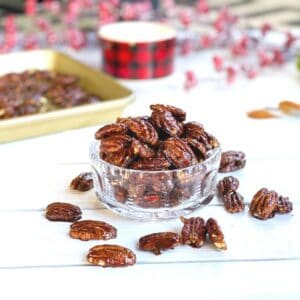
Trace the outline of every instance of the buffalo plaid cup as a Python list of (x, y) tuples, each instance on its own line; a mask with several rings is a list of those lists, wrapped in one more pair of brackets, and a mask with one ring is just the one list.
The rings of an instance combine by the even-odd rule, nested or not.
[[(172, 73), (173, 69), (175, 45), (175, 32), (167, 26), (162, 24), (146, 22), (121, 22), (104, 26), (100, 31), (99, 36), (102, 45), (103, 69), (106, 72), (116, 77), (131, 79), (138, 79), (157, 78), (166, 76)], [(114, 29), (110, 30), (109, 26)]]

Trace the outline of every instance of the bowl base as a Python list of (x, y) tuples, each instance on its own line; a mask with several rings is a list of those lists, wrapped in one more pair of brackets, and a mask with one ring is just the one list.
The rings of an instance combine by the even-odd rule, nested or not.
[[(140, 221), (157, 221), (178, 218), (178, 217), (187, 215), (211, 202), (215, 195), (216, 194), (211, 194), (206, 197), (194, 203), (195, 204), (191, 203), (187, 206), (180, 205), (177, 207), (166, 209), (167, 208), (159, 209), (145, 209), (141, 208), (139, 209), (136, 207), (133, 209), (128, 208), (128, 206), (115, 205), (111, 203), (109, 203), (102, 201), (103, 205), (114, 212), (123, 216)], [(96, 191), (96, 196), (101, 200), (100, 196)]]

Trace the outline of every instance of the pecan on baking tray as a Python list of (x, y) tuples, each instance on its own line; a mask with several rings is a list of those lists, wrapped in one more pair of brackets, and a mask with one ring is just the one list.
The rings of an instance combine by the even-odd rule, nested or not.
[(202, 247), (206, 239), (206, 228), (204, 219), (200, 217), (197, 217), (185, 218), (181, 216), (180, 219), (184, 224), (181, 233), (181, 240), (183, 244), (186, 244), (192, 246), (190, 247), (198, 248)]
[(274, 191), (270, 191), (266, 188), (262, 188), (254, 195), (252, 201), (251, 200), (249, 211), (252, 216), (259, 219), (264, 220), (274, 217), (275, 211), (278, 204), (278, 194)]
[(279, 196), (276, 208), (275, 207), (275, 212), (281, 214), (285, 214), (291, 212), (293, 209), (293, 205), (291, 201), (290, 202), (289, 197), (287, 197)]
[(220, 196), (223, 196), (231, 190), (235, 191), (237, 190), (239, 186), (239, 182), (238, 179), (232, 176), (227, 176), (220, 180), (217, 185), (217, 189)]
[(136, 256), (133, 251), (129, 249), (119, 245), (111, 245), (106, 244), (102, 245), (98, 245), (91, 248), (88, 253), (87, 258), (88, 262), (94, 265), (99, 265), (103, 267), (122, 267), (127, 266), (134, 265), (136, 261)]
[(222, 153), (220, 166), (219, 168), (219, 172), (223, 173), (236, 171), (245, 167), (246, 162), (244, 153), (240, 151), (228, 151)]
[(226, 210), (231, 213), (237, 213), (243, 211), (245, 207), (244, 201), (242, 196), (238, 192), (234, 190), (230, 190), (230, 191), (223, 195), (222, 197), (224, 204)]
[(149, 251), (150, 251), (157, 255), (161, 254), (161, 250), (173, 249), (174, 248), (178, 245), (180, 241), (180, 237), (177, 233), (169, 232), (162, 232), (158, 233), (155, 233), (144, 236), (139, 239), (139, 246), (140, 250)]
[(150, 109), (154, 111), (168, 111), (179, 121), (184, 121), (186, 117), (186, 112), (181, 109), (173, 106), (160, 104), (152, 104), (154, 105), (150, 105)]
[(46, 218), (51, 221), (57, 221), (74, 222), (80, 219), (82, 214), (81, 209), (77, 206), (67, 203), (59, 202), (55, 202), (50, 204), (49, 204), (46, 209)]
[(116, 123), (112, 124), (109, 124), (102, 127), (95, 133), (95, 138), (99, 140), (116, 134), (126, 134), (127, 130), (127, 126), (125, 124), (121, 123)]
[(106, 240), (111, 239), (116, 237), (117, 233), (117, 229), (111, 225), (105, 222), (92, 220), (81, 220), (83, 221), (78, 221), (74, 223), (70, 226), (70, 231), (69, 233), (71, 238), (78, 239), (85, 241), (92, 240)]
[(223, 250), (225, 250), (228, 248), (224, 239), (224, 235), (222, 232), (220, 227), (215, 219), (211, 218), (209, 218), (206, 223), (206, 229), (210, 240), (216, 248)]
[(84, 172), (82, 173), (81, 173), (71, 181), (70, 186), (71, 189), (83, 192), (87, 191), (93, 188), (93, 182), (92, 173), (90, 172)]

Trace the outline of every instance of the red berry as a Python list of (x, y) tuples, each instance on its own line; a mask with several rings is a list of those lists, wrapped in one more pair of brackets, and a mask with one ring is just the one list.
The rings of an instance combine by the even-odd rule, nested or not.
[(209, 11), (209, 6), (207, 2), (207, 0), (198, 0), (196, 4), (196, 10), (198, 14), (207, 14)]
[(198, 80), (195, 73), (193, 72), (195, 71), (189, 70), (185, 72), (185, 77), (184, 88), (185, 90), (189, 90), (194, 87), (198, 84)]
[(217, 55), (213, 57), (213, 61), (214, 67), (217, 72), (219, 72), (223, 70), (223, 60), (219, 55), (218, 57)]
[(225, 69), (226, 73), (226, 80), (228, 84), (232, 84), (235, 81), (236, 77), (237, 74), (235, 69), (234, 68), (229, 66), (230, 67), (228, 67)]
[(191, 23), (192, 22), (190, 13), (186, 11), (181, 11), (179, 15), (179, 18), (181, 23), (184, 27), (188, 27)]
[(285, 60), (282, 50), (278, 49), (274, 49), (273, 52), (273, 62), (277, 64), (282, 64), (286, 61)]
[(204, 35), (200, 36), (200, 46), (205, 49), (208, 48), (209, 48), (213, 45), (214, 41), (214, 38), (211, 36), (207, 34), (202, 34)]
[(272, 30), (272, 26), (268, 23), (264, 23), (261, 27), (261, 32), (264, 37), (268, 32)]
[(269, 53), (263, 50), (259, 50), (257, 53), (258, 58), (259, 62), (259, 64), (261, 67), (265, 67), (271, 65), (273, 62), (273, 58), (272, 54)]
[(289, 48), (296, 42), (297, 38), (297, 37), (290, 32), (287, 32), (286, 35), (285, 46), (284, 44), (285, 48)]

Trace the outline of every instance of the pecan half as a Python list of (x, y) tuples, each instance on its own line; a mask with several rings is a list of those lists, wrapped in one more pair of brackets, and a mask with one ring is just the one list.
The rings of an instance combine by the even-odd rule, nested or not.
[(180, 241), (180, 237), (178, 234), (171, 232), (162, 232), (158, 233), (155, 233), (144, 236), (139, 239), (139, 246), (140, 250), (149, 251), (150, 251), (157, 255), (161, 254), (161, 250), (173, 249), (174, 248), (178, 245)]
[(234, 190), (231, 190), (222, 196), (222, 197), (224, 204), (226, 210), (231, 213), (237, 213), (243, 211), (245, 207), (244, 201), (242, 195), (238, 193), (238, 192)]
[(236, 171), (245, 167), (246, 162), (244, 153), (240, 151), (228, 151), (222, 153), (220, 166), (219, 168), (219, 172), (225, 173), (226, 172), (231, 172)]
[(49, 204), (46, 209), (46, 218), (51, 221), (57, 221), (74, 222), (80, 219), (82, 213), (81, 209), (77, 206), (67, 203), (59, 202), (55, 202), (50, 204)]
[(224, 239), (224, 235), (222, 232), (220, 227), (215, 219), (211, 218), (209, 218), (206, 223), (206, 229), (210, 240), (216, 248), (223, 250), (225, 250), (227, 249), (227, 245)]
[(153, 128), (152, 124), (146, 121), (139, 118), (128, 118), (121, 121), (128, 126), (129, 130), (136, 138), (142, 142), (153, 146), (157, 144), (158, 142), (158, 134), (154, 127)]
[(81, 220), (83, 221), (78, 221), (74, 223), (70, 226), (70, 230), (69, 234), (71, 238), (78, 239), (85, 241), (92, 240), (106, 240), (111, 239), (116, 237), (117, 233), (117, 229), (111, 225), (107, 223), (101, 221), (89, 220)]
[(278, 106), (279, 109), (283, 112), (287, 114), (292, 115), (299, 116), (300, 114), (300, 103), (298, 103), (290, 101), (281, 101)]
[(184, 124), (184, 136), (187, 137), (192, 138), (198, 140), (200, 139), (204, 131), (203, 125), (197, 122), (186, 122), (188, 123)]
[(93, 182), (92, 173), (90, 172), (85, 172), (80, 174), (71, 181), (70, 186), (71, 189), (83, 192), (87, 191), (93, 188)]
[(217, 185), (217, 189), (221, 197), (227, 193), (231, 190), (235, 191), (237, 190), (239, 186), (239, 182), (238, 179), (232, 176), (228, 176), (219, 181)]
[(142, 158), (150, 158), (154, 156), (155, 156), (155, 151), (145, 144), (141, 143), (139, 140), (135, 139), (133, 139), (131, 146), (133, 150), (133, 154)]
[(198, 248), (202, 247), (206, 239), (206, 231), (205, 222), (203, 218), (199, 217), (185, 218), (181, 216), (180, 219), (184, 224), (181, 233), (181, 239), (183, 244), (187, 244), (191, 246), (192, 247)]
[(105, 244), (103, 245), (98, 245), (91, 248), (88, 253), (87, 258), (88, 262), (94, 265), (99, 265), (103, 267), (121, 267), (125, 266), (134, 265), (136, 261), (136, 256), (133, 251), (129, 249), (122, 246), (116, 245), (109, 245)]
[(131, 137), (127, 135), (112, 135), (102, 140), (100, 146), (100, 151), (106, 154), (111, 153), (118, 153), (122, 151), (128, 147), (130, 145), (131, 141)]
[(134, 158), (134, 156), (130, 147), (127, 148), (119, 153), (110, 153), (106, 155), (103, 155), (103, 152), (100, 153), (100, 157), (101, 157), (107, 162), (114, 165), (122, 167), (129, 167), (129, 165), (133, 162)]
[(264, 220), (274, 217), (275, 210), (278, 204), (278, 194), (274, 191), (270, 191), (266, 188), (262, 188), (254, 195), (250, 205), (249, 211), (252, 216), (259, 219)]
[(196, 139), (191, 138), (188, 138), (184, 139), (188, 144), (194, 152), (198, 158), (199, 161), (206, 159), (207, 155), (207, 151), (206, 146), (202, 143), (196, 140)]
[(287, 197), (279, 196), (276, 208), (275, 207), (275, 212), (280, 214), (284, 214), (289, 213), (293, 210), (293, 205), (291, 201), (290, 202), (289, 197)]
[(152, 158), (146, 158), (137, 160), (131, 164), (131, 168), (137, 170), (145, 170), (154, 171), (167, 170), (171, 165), (169, 161), (165, 158), (160, 158), (154, 157)]
[(259, 110), (255, 110), (247, 112), (247, 116), (250, 118), (259, 119), (263, 119), (276, 118), (279, 116), (266, 109), (261, 109)]
[(126, 134), (127, 130), (127, 126), (125, 124), (121, 123), (112, 123), (114, 124), (109, 124), (102, 127), (95, 133), (95, 138), (99, 140), (113, 135), (120, 134)]
[(183, 132), (183, 127), (182, 123), (177, 121), (175, 117), (168, 111), (154, 110), (152, 113), (151, 118), (156, 127), (157, 128), (158, 128), (163, 132), (170, 136), (181, 136)]
[(155, 105), (150, 105), (150, 109), (154, 111), (168, 111), (179, 121), (184, 121), (186, 117), (186, 112), (181, 109), (173, 106), (167, 105), (157, 104), (153, 104)]
[(176, 167), (179, 168), (184, 168), (192, 165), (197, 163), (197, 160), (194, 153), (193, 152), (186, 142), (178, 138), (171, 137), (164, 142), (163, 148), (163, 152), (168, 160)]

